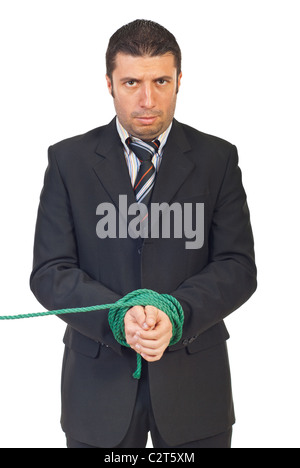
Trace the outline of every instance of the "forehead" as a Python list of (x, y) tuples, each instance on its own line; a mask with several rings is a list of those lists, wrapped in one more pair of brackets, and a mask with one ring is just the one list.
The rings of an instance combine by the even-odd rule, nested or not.
[(121, 79), (122, 75), (135, 77), (149, 75), (153, 76), (156, 75), (160, 76), (167, 75), (172, 75), (176, 72), (175, 59), (174, 55), (170, 53), (160, 56), (134, 56), (122, 53), (118, 53), (116, 56), (114, 74), (118, 75)]

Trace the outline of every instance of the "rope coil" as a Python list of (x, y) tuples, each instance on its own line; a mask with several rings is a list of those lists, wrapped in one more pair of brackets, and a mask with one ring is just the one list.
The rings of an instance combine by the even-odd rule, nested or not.
[[(58, 310), (27, 314), (0, 316), (0, 320), (13, 320), (55, 315), (60, 315), (72, 313), (83, 313), (102, 310), (109, 309), (108, 316), (109, 325), (117, 342), (123, 346), (130, 347), (126, 341), (125, 333), (124, 318), (127, 312), (131, 307), (138, 306), (153, 306), (163, 311), (169, 318), (172, 324), (173, 334), (170, 342), (170, 346), (175, 344), (181, 339), (184, 319), (184, 315), (183, 310), (179, 302), (173, 296), (166, 294), (160, 294), (154, 291), (147, 289), (139, 289), (128, 294), (113, 304), (107, 304), (88, 307), (62, 309)], [(133, 375), (134, 379), (140, 379), (141, 374), (142, 360), (141, 356), (137, 352), (137, 368)]]

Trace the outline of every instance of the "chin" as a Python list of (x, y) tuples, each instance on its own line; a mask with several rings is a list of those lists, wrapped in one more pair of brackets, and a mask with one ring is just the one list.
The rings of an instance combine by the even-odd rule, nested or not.
[(147, 125), (139, 127), (135, 126), (132, 130), (132, 135), (137, 138), (142, 139), (152, 140), (158, 137), (162, 132), (162, 130), (163, 126), (145, 126)]

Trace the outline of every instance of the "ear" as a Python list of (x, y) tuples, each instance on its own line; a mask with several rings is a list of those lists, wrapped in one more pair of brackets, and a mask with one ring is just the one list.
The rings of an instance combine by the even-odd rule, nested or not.
[(178, 94), (181, 84), (182, 76), (182, 72), (181, 72), (178, 77), (177, 88), (177, 92)]
[(107, 86), (108, 90), (112, 97), (113, 97), (113, 85), (112, 80), (108, 77), (110, 76), (106, 75)]

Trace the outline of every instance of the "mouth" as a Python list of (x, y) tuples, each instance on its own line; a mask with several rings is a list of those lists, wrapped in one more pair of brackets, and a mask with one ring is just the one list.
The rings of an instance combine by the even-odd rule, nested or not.
[(150, 117), (144, 116), (140, 116), (142, 117), (136, 117), (136, 120), (143, 125), (151, 125), (156, 121), (158, 117), (156, 116), (148, 116)]

